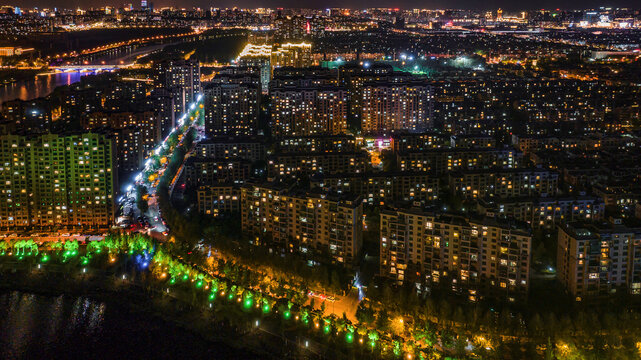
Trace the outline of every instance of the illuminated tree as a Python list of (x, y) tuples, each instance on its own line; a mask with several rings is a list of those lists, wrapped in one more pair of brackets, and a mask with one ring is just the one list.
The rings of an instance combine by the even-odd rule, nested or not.
[(11, 244), (7, 241), (9, 240), (2, 240), (4, 241), (0, 241), (0, 255), (4, 255), (11, 247)]

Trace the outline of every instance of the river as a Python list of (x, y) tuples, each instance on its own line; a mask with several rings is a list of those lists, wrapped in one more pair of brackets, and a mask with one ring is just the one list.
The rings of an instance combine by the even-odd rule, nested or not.
[(91, 72), (69, 72), (67, 73), (60, 73), (36, 76), (31, 80), (25, 80), (6, 85), (0, 85), (0, 103), (18, 98), (24, 100), (28, 100), (49, 95), (57, 86), (68, 85), (79, 81), (82, 75), (83, 76), (94, 74)]
[[(0, 85), (0, 104), (6, 101), (18, 98), (24, 100), (28, 100), (49, 95), (56, 87), (64, 85), (69, 85), (79, 81), (82, 76), (92, 75), (96, 72), (69, 72), (67, 73), (59, 73), (36, 76), (30, 80), (25, 80), (6, 85)], [(101, 64), (127, 64), (131, 63), (139, 56), (160, 50), (166, 46), (178, 43), (180, 42), (174, 42), (166, 44), (160, 44), (140, 47), (118, 51), (104, 55), (98, 58), (92, 58), (90, 63)]]
[(221, 343), (211, 343), (172, 324), (151, 316), (135, 313), (119, 306), (81, 296), (62, 295), (58, 296), (38, 295), (18, 291), (0, 292), (0, 359), (38, 359), (101, 358), (126, 359), (155, 358), (199, 358), (222, 359), (237, 358), (241, 354), (235, 353), (233, 349)]

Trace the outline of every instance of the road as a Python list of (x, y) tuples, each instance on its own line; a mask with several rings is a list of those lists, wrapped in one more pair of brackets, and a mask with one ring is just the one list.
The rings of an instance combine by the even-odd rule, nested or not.
[[(144, 168), (135, 176), (135, 183), (127, 187), (126, 193), (123, 197), (119, 199), (123, 214), (133, 213), (133, 219), (137, 219), (141, 227), (138, 231), (146, 232), (151, 235), (159, 239), (163, 238), (169, 230), (162, 218), (157, 196), (157, 183), (164, 173), (169, 162), (167, 161), (156, 168), (150, 156), (146, 161)], [(188, 154), (203, 136), (203, 130), (198, 125), (198, 119), (202, 110), (202, 103), (203, 95), (199, 94), (196, 101), (190, 105), (188, 112), (179, 118), (177, 125), (168, 136), (159, 143), (152, 153), (156, 155), (170, 159), (175, 149), (182, 145), (186, 137), (182, 136), (179, 142), (171, 148), (168, 144), (169, 138), (176, 132), (183, 135), (188, 133), (192, 129), (196, 129), (196, 138)], [(138, 186), (144, 187), (148, 196), (148, 209), (143, 215), (136, 205)], [(156, 179), (151, 180), (143, 175), (150, 172), (156, 174)], [(179, 177), (177, 174), (172, 180), (169, 186), (170, 192)], [(185, 122), (190, 122), (189, 126), (185, 126)], [(182, 165), (178, 173), (181, 173)]]

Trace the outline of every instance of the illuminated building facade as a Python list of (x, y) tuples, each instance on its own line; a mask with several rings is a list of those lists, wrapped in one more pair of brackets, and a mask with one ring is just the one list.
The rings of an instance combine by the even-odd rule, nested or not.
[(256, 44), (248, 43), (235, 61), (241, 66), (254, 67), (260, 69), (261, 86), (263, 93), (267, 92), (274, 69), (280, 67), (307, 67), (312, 65), (311, 44), (302, 42), (300, 43), (286, 43), (279, 46), (268, 44)]
[(440, 174), (455, 170), (505, 169), (518, 168), (522, 162), (522, 154), (511, 147), (499, 149), (436, 149), (421, 151), (415, 151), (399, 152), (397, 155), (397, 163), (401, 171), (423, 171), (434, 172)]
[(510, 218), (528, 223), (533, 228), (554, 229), (556, 225), (566, 222), (599, 220), (603, 218), (605, 213), (605, 205), (599, 198), (592, 196), (582, 196), (578, 197), (544, 197), (538, 198), (524, 197), (501, 199), (496, 198), (490, 199), (478, 199), (478, 212), (490, 216)]
[(369, 158), (367, 153), (359, 152), (349, 152), (333, 153), (317, 152), (315, 153), (306, 153), (278, 154), (268, 157), (268, 176), (272, 177), (299, 174), (314, 174), (318, 173), (331, 174), (350, 173), (355, 174), (364, 173), (369, 166)]
[(542, 196), (553, 196), (557, 193), (559, 182), (559, 174), (555, 171), (533, 168), (535, 169), (525, 169), (466, 171), (450, 173), (449, 176), (450, 188), (453, 193), (473, 198), (496, 197), (507, 198), (505, 197)]
[(24, 101), (19, 99), (3, 102), (0, 113), (5, 121), (12, 123), (15, 129), (32, 133), (43, 133), (49, 130), (52, 120), (52, 112), (51, 105), (43, 98)]
[(259, 68), (260, 74), (261, 88), (263, 93), (267, 93), (269, 82), (272, 76), (272, 66), (271, 61), (272, 45), (259, 45), (248, 43), (238, 57), (236, 61), (240, 66)]
[(641, 229), (623, 226), (615, 223), (569, 223), (558, 227), (557, 276), (568, 292), (578, 301), (588, 301), (606, 297), (615, 293), (626, 292), (637, 295), (641, 293)]
[(108, 127), (114, 129), (120, 129), (132, 126), (136, 126), (141, 130), (143, 137), (143, 146), (146, 151), (151, 151), (161, 139), (161, 122), (157, 113), (153, 111), (147, 111), (143, 112), (93, 112), (89, 114), (82, 120), (82, 124), (85, 129), (89, 130), (100, 127)]
[(428, 288), (440, 286), (464, 297), (471, 301), (477, 301), (486, 297), (501, 299), (508, 302), (527, 299), (529, 285), (529, 267), (531, 252), (531, 236), (525, 228), (517, 227), (512, 224), (499, 222), (492, 218), (470, 219), (457, 216), (424, 212), (417, 209), (385, 210), (381, 212), (380, 233), (380, 274), (401, 283), (408, 281), (424, 285)]
[(212, 159), (190, 158), (185, 162), (185, 174), (187, 184), (194, 186), (215, 184), (220, 183), (230, 183), (241, 184), (250, 177), (251, 170), (251, 162), (241, 159)]
[(356, 140), (354, 136), (345, 134), (346, 135), (327, 135), (305, 136), (293, 136), (283, 137), (278, 140), (278, 152), (285, 153), (310, 153), (321, 152), (353, 152), (357, 151)]
[(51, 134), (30, 138), (13, 135), (0, 136), (0, 227), (10, 230), (29, 227), (42, 228), (92, 228), (105, 229), (111, 226), (114, 220), (114, 197), (117, 179), (114, 170), (114, 151), (111, 139), (104, 135), (91, 133), (63, 136)]
[(204, 159), (224, 159), (237, 158), (251, 161), (252, 162), (264, 159), (266, 154), (265, 143), (262, 137), (241, 137), (237, 138), (223, 137), (218, 137), (211, 139), (203, 140), (198, 143), (194, 152), (195, 156)]
[(213, 217), (217, 217), (229, 215), (240, 212), (240, 203), (241, 193), (239, 185), (227, 184), (222, 184), (218, 185), (200, 186), (197, 191), (197, 199), (199, 212), (202, 214)]
[(360, 197), (297, 192), (280, 185), (248, 185), (241, 189), (241, 215), (243, 232), (256, 236), (259, 241), (269, 240), (285, 249), (311, 255), (327, 256), (337, 263), (352, 265), (358, 259), (362, 246), (363, 206)]
[(377, 206), (389, 204), (400, 201), (411, 202), (418, 202), (424, 204), (438, 199), (439, 191), (439, 178), (424, 172), (413, 173), (409, 172), (380, 172), (376, 173), (356, 174), (343, 174), (319, 176), (312, 178), (312, 184), (324, 190), (339, 193), (349, 193), (358, 194), (362, 196), (366, 204)]
[(377, 134), (400, 130), (412, 132), (423, 132), (431, 127), (432, 115), (432, 89), (430, 85), (422, 82), (397, 83), (381, 82), (372, 82), (363, 85), (361, 104), (361, 122), (363, 132)]
[(209, 136), (216, 136), (220, 135), (233, 136), (247, 136), (254, 135), (257, 130), (259, 111), (260, 113), (260, 88), (251, 84), (211, 84), (205, 88), (205, 123), (206, 131)]
[(271, 121), (272, 135), (277, 137), (288, 136), (331, 135), (346, 133), (347, 128), (348, 94), (346, 89), (339, 87), (322, 86), (318, 87), (308, 87), (289, 86), (270, 89), (271, 104), (272, 108)]
[(154, 86), (157, 88), (163, 88), (171, 92), (173, 99), (175, 116), (179, 116), (184, 113), (188, 105), (194, 101), (197, 94), (201, 91), (200, 74), (200, 66), (197, 60), (189, 59), (190, 60), (180, 59), (167, 59), (154, 64)]

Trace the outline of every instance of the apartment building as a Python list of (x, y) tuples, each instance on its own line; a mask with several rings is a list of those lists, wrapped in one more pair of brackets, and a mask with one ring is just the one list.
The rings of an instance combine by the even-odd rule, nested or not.
[(618, 221), (612, 221), (608, 223), (586, 223), (582, 222), (570, 223), (559, 226), (558, 233), (557, 271), (559, 279), (576, 301), (594, 301), (608, 296), (615, 293), (626, 292), (635, 295), (641, 294), (641, 229), (624, 226)]
[(413, 207), (412, 209), (386, 209), (381, 212), (380, 265), (380, 274), (398, 282), (413, 281), (429, 290), (437, 287), (460, 295), (472, 301), (477, 301), (487, 297), (497, 298), (510, 302), (527, 299), (529, 284), (529, 267), (531, 252), (531, 236), (526, 228), (509, 223), (504, 223), (492, 218), (471, 219), (453, 215), (429, 213)]
[(349, 266), (355, 263), (359, 257), (362, 245), (362, 233), (363, 205), (360, 197), (345, 195), (341, 196), (324, 193), (298, 192), (289, 187), (279, 184), (264, 184), (262, 185), (246, 185), (241, 190), (241, 214), (243, 231), (247, 234), (254, 236), (257, 242), (270, 242), (290, 251), (295, 251), (316, 258), (328, 258), (335, 262)]
[(555, 196), (558, 190), (559, 176), (557, 172), (545, 169), (528, 169), (490, 170), (474, 170), (454, 172), (449, 174), (449, 178), (450, 188), (453, 193), (473, 198), (498, 197), (504, 198), (511, 197), (540, 196)]
[(114, 148), (110, 138), (101, 134), (85, 133), (77, 135), (62, 135), (48, 134), (30, 138), (16, 135), (8, 135), (0, 136), (0, 227), (5, 229), (70, 227), (85, 228), (107, 228), (113, 224), (115, 207), (114, 200), (117, 184), (117, 176), (115, 172)]

